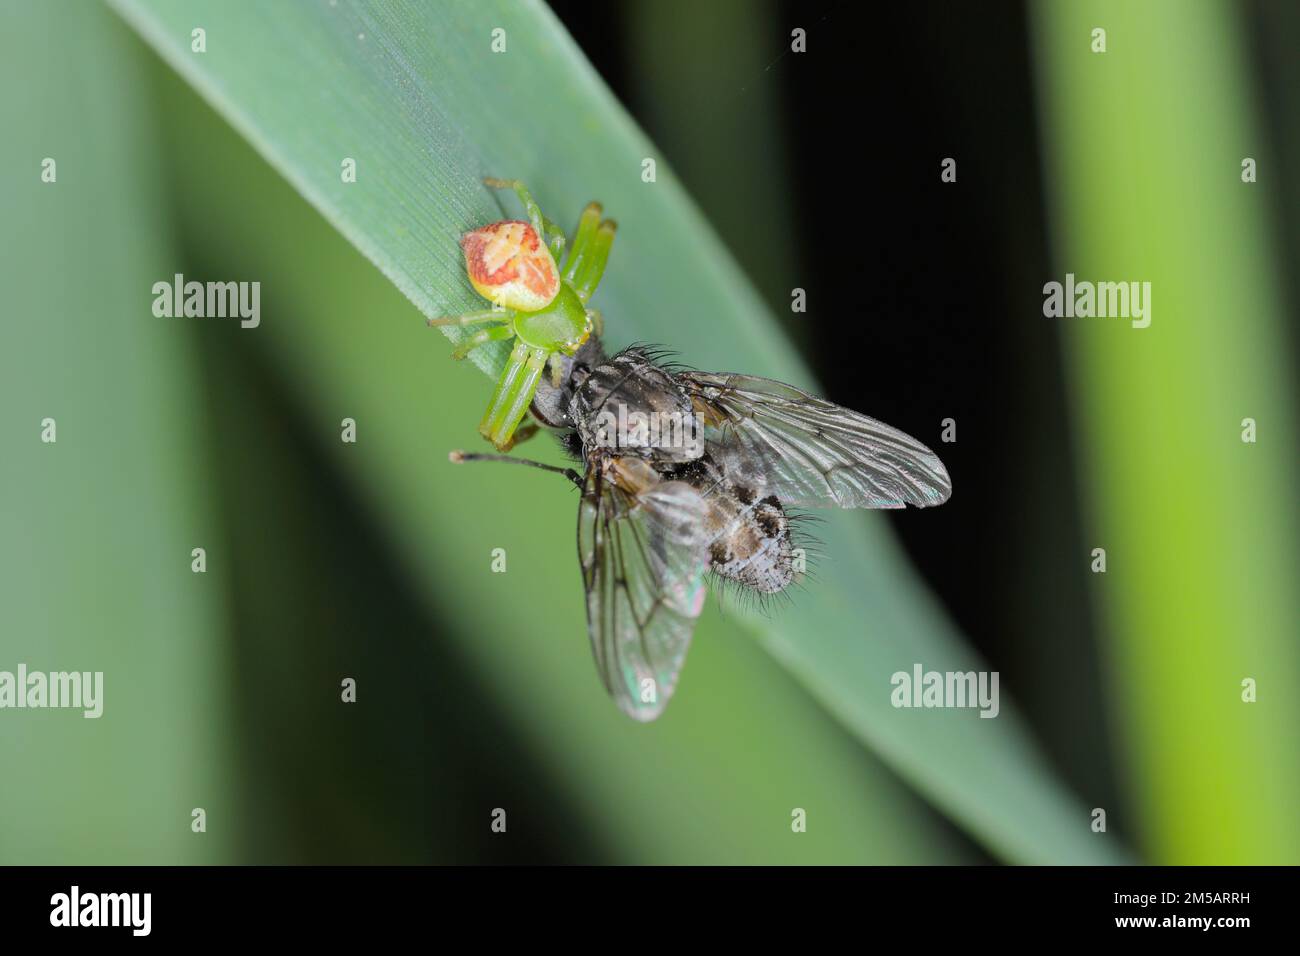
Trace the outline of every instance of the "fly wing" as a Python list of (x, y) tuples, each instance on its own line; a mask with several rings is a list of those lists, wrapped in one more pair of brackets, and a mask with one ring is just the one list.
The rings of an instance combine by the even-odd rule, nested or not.
[(684, 482), (660, 482), (634, 495), (601, 478), (595, 466), (588, 471), (581, 501), (578, 528), (579, 553), (587, 599), (589, 633), (597, 668), (609, 693), (622, 711), (640, 722), (653, 720), (663, 712), (674, 690), (705, 596), (706, 544), (702, 536), (706, 506), (698, 491)]
[(941, 504), (951, 495), (951, 483), (944, 465), (934, 453), (909, 435), (878, 421), (774, 380), (747, 375), (690, 371), (677, 374), (704, 420), (705, 437), (732, 477), (744, 477), (778, 496), (783, 504), (805, 507), (877, 508), (925, 507)]

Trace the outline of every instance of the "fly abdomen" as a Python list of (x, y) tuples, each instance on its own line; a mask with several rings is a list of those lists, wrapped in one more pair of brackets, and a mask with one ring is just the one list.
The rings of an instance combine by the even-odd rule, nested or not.
[(752, 492), (732, 486), (728, 493), (714, 497), (711, 518), (716, 534), (710, 546), (710, 568), (719, 576), (766, 594), (781, 592), (790, 584), (794, 575), (794, 565), (790, 521), (778, 498), (771, 496), (759, 498)]

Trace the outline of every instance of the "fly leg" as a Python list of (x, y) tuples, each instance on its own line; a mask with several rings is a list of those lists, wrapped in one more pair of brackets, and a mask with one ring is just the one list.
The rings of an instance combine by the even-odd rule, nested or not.
[(584, 477), (571, 468), (562, 468), (527, 459), (513, 458), (502, 455), (472, 453), (456, 450), (449, 453), (449, 460), (454, 463), (461, 463), (473, 461), (492, 461), (527, 466), (562, 475), (580, 489), (584, 487)]

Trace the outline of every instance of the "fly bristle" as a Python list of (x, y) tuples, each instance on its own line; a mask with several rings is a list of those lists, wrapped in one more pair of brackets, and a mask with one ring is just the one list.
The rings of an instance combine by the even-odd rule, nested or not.
[(823, 554), (825, 542), (810, 530), (810, 526), (821, 525), (825, 520), (822, 516), (802, 511), (787, 511), (786, 515), (791, 543), (794, 547), (800, 547), (809, 553)]
[(676, 351), (664, 346), (651, 343), (642, 343), (638, 342), (624, 348), (615, 358), (622, 356), (633, 356), (670, 373), (675, 373), (692, 370), (691, 367), (675, 360)]
[(793, 603), (790, 595), (786, 593), (787, 589), (775, 592), (765, 592), (720, 575), (715, 572), (710, 572), (710, 577), (715, 586), (712, 588), (717, 599), (719, 612), (725, 615), (729, 604), (770, 619), (779, 606), (783, 607)]
[(803, 511), (787, 511), (788, 535), (791, 548), (804, 551), (805, 560), (805, 570), (795, 571), (792, 583), (798, 585), (801, 590), (807, 590), (803, 586), (804, 581), (819, 581), (818, 573), (813, 569), (825, 555), (825, 545), (823, 540), (809, 531), (808, 526), (825, 523), (823, 516)]
[[(808, 587), (806, 586), (805, 581), (811, 581), (815, 582), (817, 578), (815, 574), (807, 572), (797, 573), (785, 591), (796, 590), (801, 594), (806, 595), (811, 593)], [(793, 603), (795, 597), (787, 594), (787, 599)]]
[(564, 454), (572, 460), (578, 462), (583, 461), (583, 449), (581, 437), (576, 431), (567, 431), (555, 436)]

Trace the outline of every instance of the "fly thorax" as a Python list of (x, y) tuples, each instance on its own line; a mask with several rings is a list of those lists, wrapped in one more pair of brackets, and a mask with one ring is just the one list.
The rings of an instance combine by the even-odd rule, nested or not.
[(690, 400), (670, 374), (637, 355), (624, 353), (596, 368), (576, 392), (571, 407), (573, 420), (586, 449), (604, 449), (611, 454), (637, 457), (665, 466), (696, 459), (703, 453), (703, 435), (697, 424)]

